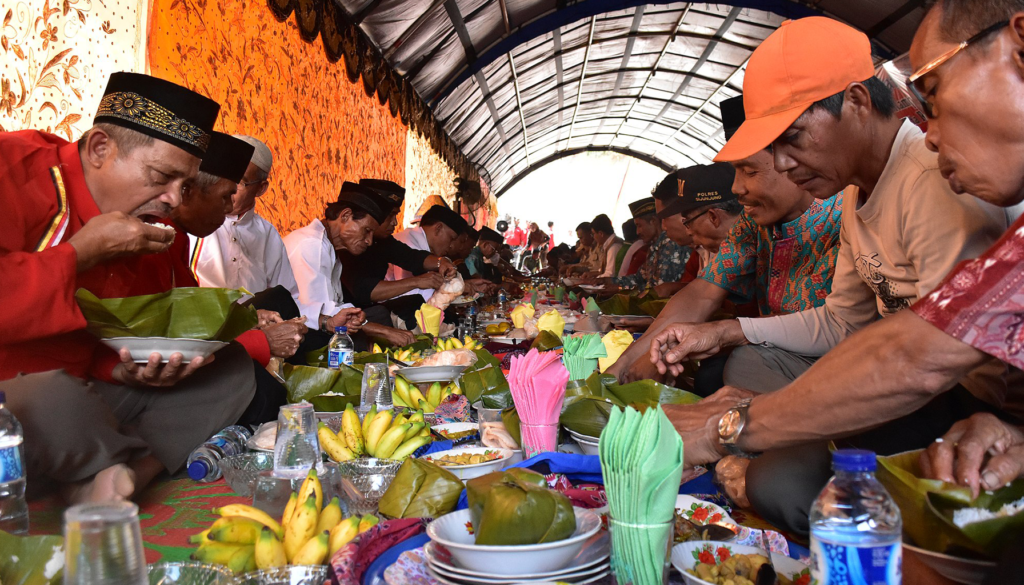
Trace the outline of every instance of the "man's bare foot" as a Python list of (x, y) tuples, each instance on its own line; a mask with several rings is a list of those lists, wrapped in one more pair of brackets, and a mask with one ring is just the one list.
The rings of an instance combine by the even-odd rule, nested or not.
[(63, 491), (63, 496), (69, 504), (114, 502), (126, 500), (132, 496), (135, 490), (136, 477), (134, 471), (125, 464), (116, 464), (97, 473), (92, 479), (69, 485)]

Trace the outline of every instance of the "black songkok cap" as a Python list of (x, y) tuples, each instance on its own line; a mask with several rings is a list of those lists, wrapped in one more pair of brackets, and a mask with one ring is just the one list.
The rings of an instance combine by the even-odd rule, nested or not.
[(111, 75), (93, 123), (110, 123), (143, 133), (181, 148), (201, 159), (207, 150), (220, 105), (211, 99), (171, 82), (143, 74), (124, 72), (119, 72)]
[(649, 197), (630, 203), (629, 206), (630, 211), (633, 218), (640, 218), (648, 215), (652, 215), (656, 213), (655, 200), (653, 197)]
[(719, 105), (722, 118), (724, 134), (727, 141), (731, 139), (740, 126), (745, 120), (745, 113), (743, 107), (743, 100), (742, 94), (722, 101)]
[(488, 227), (484, 226), (479, 230), (479, 240), (484, 241), (489, 241), (498, 244), (503, 244), (503, 236), (496, 231)]
[(453, 230), (456, 234), (465, 233), (469, 227), (467, 222), (459, 214), (445, 206), (441, 205), (434, 205), (424, 213), (420, 221), (420, 225), (430, 225), (439, 222), (444, 224)]
[(664, 219), (679, 214), (686, 215), (691, 212), (702, 207), (724, 203), (737, 200), (732, 190), (732, 186), (735, 176), (735, 170), (730, 163), (720, 162), (709, 165), (698, 165), (682, 169), (676, 172), (678, 191), (679, 196), (670, 202), (658, 215), (659, 219)]
[(381, 191), (363, 184), (345, 181), (341, 190), (342, 192), (359, 193), (369, 196), (376, 204), (386, 216), (394, 212), (397, 206), (394, 200)]
[(391, 213), (391, 207), (381, 207), (385, 205), (385, 199), (378, 193), (372, 189), (350, 182), (345, 182), (342, 187), (336, 203), (348, 203), (366, 212), (379, 223), (383, 223)]
[(400, 208), (404, 202), (406, 189), (392, 181), (379, 179), (365, 179), (360, 179), (359, 184), (374, 189), (391, 201), (393, 208)]
[(253, 146), (244, 141), (227, 134), (215, 131), (211, 135), (209, 147), (201, 162), (199, 170), (231, 181), (236, 183), (241, 182), (255, 150)]

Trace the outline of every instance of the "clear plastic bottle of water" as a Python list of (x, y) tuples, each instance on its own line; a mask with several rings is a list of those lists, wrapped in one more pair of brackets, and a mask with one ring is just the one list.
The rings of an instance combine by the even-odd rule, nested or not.
[(11, 411), (5, 407), (6, 395), (0, 391), (0, 529), (13, 534), (27, 534), (29, 526), (28, 510), (25, 495), (25, 472), (23, 464), (24, 458), (23, 433), (22, 427)]
[(353, 364), (354, 356), (354, 345), (352, 339), (347, 333), (347, 327), (343, 326), (335, 327), (335, 335), (330, 339), (328, 347), (328, 368), (338, 370), (342, 364), (350, 366)]
[(246, 443), (253, 434), (248, 429), (237, 424), (223, 429), (194, 450), (187, 461), (187, 472), (190, 478), (195, 481), (205, 483), (215, 481), (222, 476), (219, 464), (221, 459), (244, 452)]
[(822, 585), (893, 585), (901, 583), (902, 547), (901, 541), (902, 527), (900, 511), (890, 495), (875, 477), (876, 459), (874, 452), (860, 450), (838, 450), (833, 455), (833, 469), (835, 474), (815, 501), (810, 512), (812, 578)]

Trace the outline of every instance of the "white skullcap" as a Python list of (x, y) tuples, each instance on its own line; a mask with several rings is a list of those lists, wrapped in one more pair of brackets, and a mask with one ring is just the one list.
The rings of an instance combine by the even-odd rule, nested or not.
[(250, 162), (255, 165), (266, 173), (270, 173), (273, 162), (273, 156), (270, 150), (265, 143), (253, 137), (245, 135), (234, 135), (234, 137), (252, 145), (255, 149)]

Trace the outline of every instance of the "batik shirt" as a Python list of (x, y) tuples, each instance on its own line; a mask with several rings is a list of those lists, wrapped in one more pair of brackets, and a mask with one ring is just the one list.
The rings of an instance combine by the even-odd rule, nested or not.
[(611, 278), (612, 282), (622, 288), (630, 288), (642, 290), (654, 287), (667, 282), (676, 282), (680, 280), (690, 255), (690, 249), (679, 245), (668, 238), (663, 230), (650, 246), (647, 259), (636, 274), (628, 276)]
[(1024, 368), (1024, 217), (1022, 217), (987, 251), (977, 259), (965, 261), (955, 268), (935, 290), (912, 306), (913, 311), (927, 321), (949, 335), (1018, 368)]
[(770, 227), (760, 227), (744, 211), (717, 253), (702, 269), (699, 277), (729, 292), (734, 302), (741, 303), (756, 301), (761, 316), (795, 313), (822, 305), (830, 291), (839, 249), (843, 197), (840, 193), (825, 200), (817, 200), (797, 219)]

